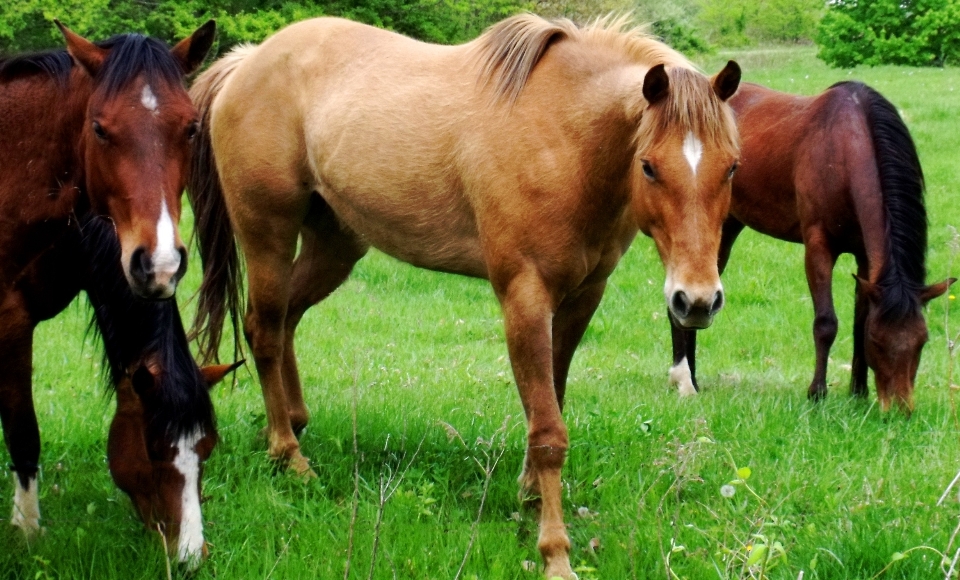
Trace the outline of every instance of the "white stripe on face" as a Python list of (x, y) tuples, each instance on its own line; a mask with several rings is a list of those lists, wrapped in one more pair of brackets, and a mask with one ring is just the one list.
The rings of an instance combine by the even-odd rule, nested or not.
[(152, 258), (154, 272), (160, 282), (164, 282), (178, 271), (182, 257), (175, 244), (175, 228), (168, 210), (165, 200), (162, 200), (161, 214), (156, 228), (157, 243)]
[(177, 443), (178, 452), (174, 461), (174, 465), (184, 478), (184, 485), (181, 502), (181, 519), (177, 553), (178, 560), (192, 569), (196, 569), (201, 562), (204, 542), (199, 493), (199, 458), (195, 450), (196, 443), (202, 438), (202, 434), (200, 430), (182, 438)]
[(156, 113), (158, 109), (158, 103), (155, 95), (154, 95), (150, 86), (145, 84), (142, 90), (141, 97), (141, 104), (150, 111)]
[(682, 151), (690, 166), (695, 177), (696, 176), (697, 168), (703, 152), (703, 146), (700, 140), (696, 138), (692, 132), (688, 132), (682, 145)]
[(14, 473), (14, 483), (15, 493), (13, 511), (10, 523), (20, 528), (28, 537), (32, 537), (40, 530), (39, 519), (38, 483), (36, 475), (28, 479), (28, 484), (26, 488), (21, 487), (20, 480), (16, 473)]

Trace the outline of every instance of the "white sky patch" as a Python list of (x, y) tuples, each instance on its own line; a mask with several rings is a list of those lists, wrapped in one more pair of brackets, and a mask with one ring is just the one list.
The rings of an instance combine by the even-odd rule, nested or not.
[(201, 430), (197, 430), (192, 434), (181, 438), (177, 444), (178, 452), (174, 460), (174, 465), (184, 478), (184, 486), (182, 494), (180, 533), (178, 543), (177, 556), (180, 561), (194, 567), (200, 564), (204, 542), (203, 535), (203, 526), (200, 506), (199, 489), (199, 458), (195, 450), (195, 446), (202, 436)]
[(681, 362), (671, 368), (669, 373), (670, 383), (677, 385), (680, 396), (689, 396), (696, 395), (697, 391), (693, 384), (691, 371), (686, 356), (681, 361)]
[(682, 151), (690, 166), (695, 177), (697, 172), (697, 168), (703, 153), (703, 146), (700, 140), (696, 138), (692, 132), (689, 131), (682, 144)]
[(39, 522), (40, 516), (39, 512), (38, 485), (36, 476), (29, 478), (27, 488), (21, 487), (20, 480), (16, 473), (14, 473), (14, 486), (15, 490), (14, 503), (11, 524), (21, 528), (29, 537), (39, 531)]
[(141, 98), (141, 102), (144, 107), (150, 111), (156, 113), (158, 108), (158, 104), (156, 96), (153, 93), (151, 87), (147, 84), (145, 84), (142, 90)]
[(161, 214), (157, 224), (156, 234), (157, 242), (152, 258), (155, 275), (162, 278), (173, 276), (179, 268), (182, 257), (175, 244), (175, 228), (165, 200), (162, 200)]

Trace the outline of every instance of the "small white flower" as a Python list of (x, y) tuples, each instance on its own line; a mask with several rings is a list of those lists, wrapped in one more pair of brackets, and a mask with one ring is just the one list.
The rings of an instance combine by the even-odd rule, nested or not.
[(736, 490), (734, 486), (727, 484), (720, 487), (720, 495), (726, 498), (730, 498), (734, 496), (736, 492)]

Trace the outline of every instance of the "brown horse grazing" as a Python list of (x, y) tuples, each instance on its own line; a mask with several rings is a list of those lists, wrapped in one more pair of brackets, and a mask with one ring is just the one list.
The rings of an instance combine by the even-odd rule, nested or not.
[(293, 347), (294, 331), (305, 311), (337, 289), (371, 245), (417, 266), (489, 279), (502, 306), (508, 350), (528, 424), (528, 445), (521, 486), (541, 496), (540, 548), (548, 576), (573, 577), (562, 514), (560, 474), (569, 440), (561, 415), (569, 364), (614, 268), (639, 229), (654, 238), (667, 271), (667, 302), (681, 324), (705, 328), (723, 302), (716, 262), (721, 225), (729, 207), (730, 178), (739, 153), (734, 120), (724, 101), (736, 91), (740, 69), (732, 62), (712, 80), (693, 70), (681, 55), (619, 21), (601, 21), (584, 28), (524, 15), (505, 20), (465, 46), (435, 46), (350, 21), (328, 18), (295, 23), (258, 46), (234, 51), (198, 78), (191, 92), (202, 113), (202, 136), (189, 187), (205, 270), (197, 328), (205, 328), (204, 353), (215, 356), (226, 312), (238, 312), (241, 283), (233, 232), (246, 258), (250, 301), (243, 329), (253, 352), (267, 408), (269, 453), (303, 474), (311, 471), (294, 435), (308, 423)]
[[(944, 293), (955, 278), (925, 287), (927, 228), (922, 170), (912, 138), (894, 106), (872, 88), (857, 82), (840, 82), (814, 98), (783, 94), (757, 85), (744, 84), (730, 103), (736, 113), (742, 142), (743, 165), (734, 179), (730, 217), (724, 225), (719, 258), (720, 272), (725, 268), (733, 243), (745, 226), (782, 240), (804, 243), (806, 272), (815, 310), (813, 329), (817, 364), (807, 396), (817, 400), (826, 395), (827, 357), (838, 330), (832, 298), (832, 270), (840, 253), (853, 253), (858, 264), (851, 391), (857, 396), (867, 396), (867, 367), (873, 369), (881, 408), (888, 411), (892, 400), (908, 414), (913, 408), (912, 391), (921, 353), (928, 336), (921, 306)], [(673, 325), (674, 365), (669, 375), (682, 394), (695, 394), (695, 331)]]
[[(123, 35), (95, 45), (61, 26), (68, 50), (0, 59), (0, 314), (0, 419), (15, 474), (14, 523), (30, 537), (39, 530), (37, 481), (40, 441), (31, 390), (33, 329), (63, 310), (83, 288), (90, 289), (82, 228), (91, 215), (103, 215), (111, 224), (108, 229), (120, 244), (116, 254), (105, 257), (125, 290), (147, 298), (170, 297), (186, 265), (176, 226), (198, 118), (183, 84), (184, 76), (198, 67), (212, 43), (215, 26), (211, 21), (171, 50), (161, 42), (138, 35)], [(183, 430), (189, 419), (177, 419), (171, 432), (161, 427), (171, 424), (149, 418), (145, 429), (129, 431), (147, 444), (152, 465), (143, 475), (158, 489), (188, 489), (170, 470), (170, 457), (186, 471), (199, 469), (199, 451), (186, 445), (199, 430)], [(147, 522), (156, 514), (175, 514), (166, 491), (137, 504)], [(159, 408), (140, 390), (145, 414), (177, 414), (183, 407)], [(137, 363), (141, 350), (124, 355), (118, 380)], [(131, 318), (129, 324), (171, 324), (171, 313), (165, 319)], [(192, 559), (201, 552), (194, 537), (181, 555)], [(176, 546), (176, 522), (162, 517), (167, 527)], [(136, 341), (123, 334), (119, 344), (133, 345)], [(190, 505), (178, 493), (177, 504)], [(116, 316), (131, 316), (129, 307)]]

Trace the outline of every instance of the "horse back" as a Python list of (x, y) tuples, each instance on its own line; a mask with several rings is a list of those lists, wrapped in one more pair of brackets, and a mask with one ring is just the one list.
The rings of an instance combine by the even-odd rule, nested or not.
[(742, 142), (742, 164), (734, 179), (731, 214), (751, 228), (783, 240), (799, 242), (815, 227), (833, 239), (838, 251), (862, 251), (861, 221), (866, 218), (862, 207), (865, 202), (854, 197), (854, 191), (876, 191), (875, 200), (880, 202), (870, 131), (860, 103), (834, 88), (812, 97), (787, 94), (753, 84), (744, 84), (730, 103), (736, 114)]

